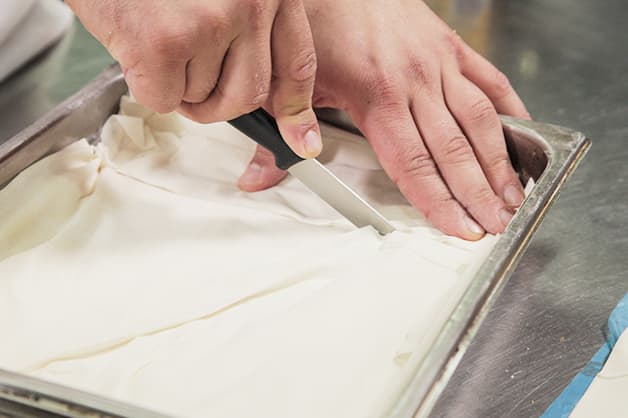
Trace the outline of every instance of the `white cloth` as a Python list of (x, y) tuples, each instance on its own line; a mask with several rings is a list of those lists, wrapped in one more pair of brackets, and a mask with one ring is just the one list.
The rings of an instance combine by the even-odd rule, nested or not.
[(593, 417), (616, 418), (624, 418), (628, 416), (628, 404), (626, 400), (628, 393), (628, 329), (621, 335), (602, 370), (595, 378), (583, 397), (578, 403), (570, 416), (572, 418), (588, 418)]
[(72, 23), (73, 15), (69, 7), (59, 0), (0, 0), (2, 11), (0, 15), (0, 81), (6, 78), (36, 55), (40, 53), (59, 39)]
[(31, 9), (36, 0), (2, 0), (0, 4), (2, 8), (2, 14), (0, 14), (0, 46), (20, 23)]
[(180, 416), (191, 417), (375, 417), (387, 410), (425, 354), (497, 239), (493, 235), (473, 243), (445, 236), (431, 227), (409, 206), (387, 178), (364, 139), (325, 127), (323, 162), (393, 220), (399, 231), (382, 238), (371, 228), (356, 229), (292, 177), (268, 191), (250, 194), (237, 190), (236, 180), (253, 152), (253, 143), (226, 124), (199, 126), (174, 115), (156, 115), (123, 98), (121, 115), (112, 117), (102, 129), (103, 144), (95, 149), (82, 140), (28, 168), (0, 193), (0, 335), (11, 344), (0, 344), (0, 366)]

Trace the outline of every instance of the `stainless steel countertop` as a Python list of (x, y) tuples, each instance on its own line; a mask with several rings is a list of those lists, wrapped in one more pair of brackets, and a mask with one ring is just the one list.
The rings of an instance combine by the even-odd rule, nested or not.
[[(508, 75), (536, 119), (582, 130), (595, 141), (590, 153), (562, 192), (558, 202), (548, 215), (513, 276), (494, 305), (433, 413), (434, 417), (528, 417), (539, 416), (602, 344), (604, 325), (611, 310), (628, 289), (628, 107), (628, 36), (624, 28), (628, 5), (624, 0), (552, 0), (429, 0), (430, 4), (475, 47), (485, 54)], [(71, 33), (53, 49), (34, 60), (31, 64), (0, 85), (0, 142), (12, 136), (97, 75), (113, 59), (76, 23)]]

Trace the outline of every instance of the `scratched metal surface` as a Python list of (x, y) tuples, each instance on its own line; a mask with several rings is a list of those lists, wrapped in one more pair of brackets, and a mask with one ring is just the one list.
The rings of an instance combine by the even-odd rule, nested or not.
[[(602, 329), (611, 310), (628, 289), (628, 69), (628, 35), (625, 29), (628, 7), (626, 0), (496, 0), (492, 2), (471, 0), (447, 1), (434, 0), (430, 3), (467, 38), (479, 48), (509, 76), (536, 119), (571, 127), (586, 133), (594, 143), (582, 165), (562, 191), (560, 199), (548, 215), (520, 264), (486, 319), (433, 412), (432, 417), (538, 417), (601, 345), (603, 340)], [(486, 32), (488, 36), (477, 35), (477, 31)]]
[[(628, 3), (622, 0), (429, 0), (430, 4), (466, 39), (507, 73), (537, 119), (570, 127), (587, 133), (595, 142), (582, 166), (563, 190), (561, 199), (550, 212), (512, 278), (495, 304), (433, 413), (432, 417), (537, 417), (593, 354), (603, 340), (602, 329), (608, 315), (628, 287), (628, 130), (628, 39), (623, 23), (628, 16)], [(84, 85), (113, 61), (79, 25), (73, 31), (62, 43), (0, 86), (0, 142), (9, 138)]]

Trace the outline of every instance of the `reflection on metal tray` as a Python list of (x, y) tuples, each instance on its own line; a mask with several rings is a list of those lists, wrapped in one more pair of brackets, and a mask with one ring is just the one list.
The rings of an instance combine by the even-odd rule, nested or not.
[[(413, 372), (412, 377), (388, 415), (392, 417), (427, 416), (452, 374), (486, 314), (491, 303), (502, 289), (548, 209), (555, 199), (562, 185), (576, 167), (590, 146), (590, 141), (582, 134), (569, 129), (547, 124), (501, 117), (511, 159), (523, 182), (532, 177), (536, 182), (536, 186), (475, 276), (426, 356)], [(118, 67), (113, 66), (105, 71), (91, 83), (34, 124), (0, 146), (0, 185), (6, 184), (22, 170), (38, 160), (81, 138), (97, 139), (100, 128), (107, 118), (117, 110), (120, 97), (128, 91)], [(25, 376), (0, 370), (0, 414), (19, 417), (148, 417), (163, 417), (163, 415), (144, 409)], [(319, 112), (321, 119), (346, 129), (356, 131), (343, 113), (326, 109)]]

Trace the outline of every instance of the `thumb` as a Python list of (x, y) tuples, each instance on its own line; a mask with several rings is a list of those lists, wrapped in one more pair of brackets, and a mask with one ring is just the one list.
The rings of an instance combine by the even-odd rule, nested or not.
[(308, 20), (302, 2), (283, 0), (276, 16), (271, 40), (272, 44), (273, 79), (270, 94), (270, 103), (279, 128), (284, 139), (296, 154), (304, 158), (314, 158), (321, 152), (322, 144), (319, 125), (312, 107), (312, 98), (317, 67), (315, 51)]
[(260, 191), (274, 186), (287, 176), (287, 172), (276, 167), (273, 154), (265, 148), (258, 145), (253, 157), (242, 176), (237, 183), (241, 190), (251, 192)]

